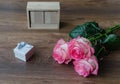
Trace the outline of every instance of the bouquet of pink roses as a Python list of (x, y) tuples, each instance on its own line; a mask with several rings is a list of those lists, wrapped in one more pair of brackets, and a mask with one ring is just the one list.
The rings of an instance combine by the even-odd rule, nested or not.
[[(98, 68), (99, 68), (98, 64), (99, 56), (101, 52), (104, 52), (105, 47), (106, 49), (110, 47), (108, 46), (112, 46), (113, 43), (116, 43), (116, 46), (119, 47), (120, 45), (120, 37), (116, 36), (118, 35), (113, 34), (113, 31), (120, 29), (120, 25), (118, 25), (114, 27), (110, 28), (106, 30), (100, 29), (97, 24), (98, 23), (93, 22), (89, 22), (82, 25), (83, 26), (78, 26), (70, 32), (70, 36), (74, 39), (72, 39), (68, 42), (66, 42), (62, 39), (58, 40), (58, 41), (53, 50), (53, 58), (60, 64), (64, 63), (67, 64), (72, 61), (73, 61), (74, 68), (77, 73), (82, 76), (85, 77), (89, 76), (90, 74), (97, 75), (98, 73)], [(86, 27), (88, 31), (87, 32), (85, 31)], [(91, 31), (92, 29), (92, 33)]]
[(53, 55), (54, 59), (60, 64), (64, 63), (67, 64), (72, 60), (74, 60), (73, 62), (76, 73), (77, 71), (79, 75), (83, 75), (85, 77), (91, 74), (97, 75), (98, 69), (98, 63), (96, 57), (94, 55), (94, 49), (91, 44), (90, 41), (82, 37), (78, 37), (78, 38), (73, 39), (69, 42), (66, 42), (62, 39), (58, 40), (58, 41), (55, 47), (54, 46)]

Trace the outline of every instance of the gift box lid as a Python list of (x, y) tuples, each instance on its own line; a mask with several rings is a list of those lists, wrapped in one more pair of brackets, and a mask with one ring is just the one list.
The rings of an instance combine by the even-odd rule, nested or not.
[(15, 47), (17, 48), (14, 48), (14, 53), (20, 53), (25, 55), (26, 54), (35, 46), (33, 46), (25, 42), (20, 42), (22, 43), (17, 43), (19, 44)]

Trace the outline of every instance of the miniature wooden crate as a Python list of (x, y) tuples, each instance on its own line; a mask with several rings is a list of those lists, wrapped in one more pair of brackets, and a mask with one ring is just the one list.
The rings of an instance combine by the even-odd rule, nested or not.
[(27, 5), (27, 12), (28, 26), (29, 29), (59, 29), (60, 17), (60, 3), (58, 2), (28, 2)]

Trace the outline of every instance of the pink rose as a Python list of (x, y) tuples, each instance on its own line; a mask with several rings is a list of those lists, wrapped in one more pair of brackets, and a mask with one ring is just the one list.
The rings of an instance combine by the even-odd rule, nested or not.
[(94, 49), (91, 45), (90, 41), (82, 37), (80, 37), (72, 39), (69, 43), (69, 52), (72, 59), (76, 60), (83, 59), (87, 57), (91, 57), (94, 53)]
[(58, 40), (58, 41), (53, 50), (53, 58), (60, 64), (64, 63), (67, 64), (71, 61), (71, 59), (69, 55), (68, 48), (68, 43), (67, 43), (62, 39)]
[(86, 77), (90, 75), (90, 74), (97, 75), (98, 71), (98, 62), (95, 56), (93, 56), (88, 58), (77, 60), (73, 62), (75, 71), (80, 75)]

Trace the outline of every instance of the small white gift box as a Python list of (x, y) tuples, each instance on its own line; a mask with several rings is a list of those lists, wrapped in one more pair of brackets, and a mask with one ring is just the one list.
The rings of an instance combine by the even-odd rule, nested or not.
[(19, 45), (15, 46), (17, 47), (13, 49), (16, 59), (17, 58), (26, 62), (34, 53), (34, 46), (31, 45), (25, 42), (21, 42), (17, 44)]

